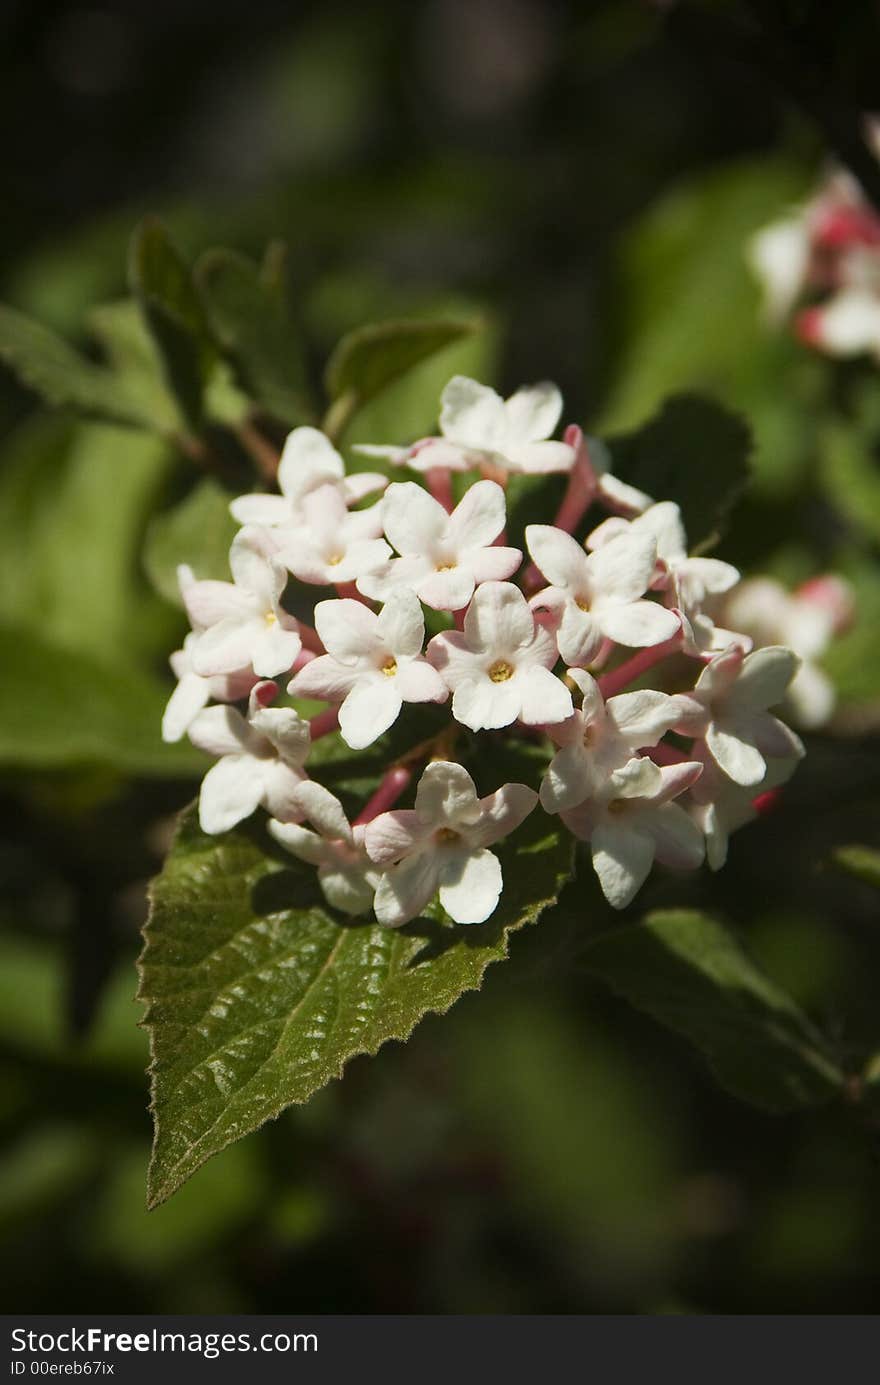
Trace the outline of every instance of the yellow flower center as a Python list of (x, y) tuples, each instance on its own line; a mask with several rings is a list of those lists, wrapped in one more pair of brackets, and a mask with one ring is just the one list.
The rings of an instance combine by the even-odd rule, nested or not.
[(264, 618), (266, 625), (270, 627), (277, 623), (277, 617), (274, 611), (269, 610), (265, 613)]
[(435, 840), (441, 844), (449, 844), (460, 840), (460, 834), (447, 827), (438, 830), (435, 836)]
[(388, 677), (391, 677), (395, 675), (397, 671), (397, 663), (393, 656), (389, 656), (381, 666), (381, 670), (384, 675)]
[(455, 569), (458, 565), (454, 562), (446, 562), (437, 564), (435, 570), (438, 572), (443, 572)]
[(341, 563), (344, 555), (341, 553), (335, 553), (328, 557), (327, 562), (329, 566), (335, 566)]
[(628, 806), (626, 798), (618, 798), (611, 801), (608, 805), (607, 811), (611, 814), (617, 816), (624, 812)]
[(582, 743), (585, 748), (589, 748), (595, 744), (597, 737), (597, 727), (592, 723), (585, 726), (582, 735)]
[(507, 662), (503, 660), (498, 660), (489, 668), (488, 673), (491, 680), (495, 683), (501, 683), (508, 680), (513, 676), (514, 670), (512, 666)]
[(589, 598), (582, 596), (576, 597), (576, 604), (578, 608), (585, 612), (589, 612), (591, 608)]

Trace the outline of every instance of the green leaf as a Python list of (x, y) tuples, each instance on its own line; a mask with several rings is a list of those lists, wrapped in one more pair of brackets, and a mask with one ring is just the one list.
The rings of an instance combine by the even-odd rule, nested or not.
[(32, 416), (7, 438), (0, 453), (0, 620), (32, 629), (46, 642), (103, 659), (144, 665), (165, 657), (177, 628), (171, 613), (150, 588), (136, 562), (147, 517), (165, 483), (175, 458), (169, 446), (155, 436), (118, 427), (79, 422), (56, 415)]
[(263, 831), (252, 824), (218, 839), (202, 835), (192, 809), (184, 815), (165, 869), (152, 886), (152, 909), (141, 960), (141, 997), (147, 1004), (146, 1023), (151, 1035), (153, 1100), (156, 1132), (148, 1195), (154, 1205), (168, 1197), (210, 1156), (341, 1075), (344, 1065), (357, 1054), (374, 1054), (389, 1039), (406, 1039), (424, 1014), (445, 1012), (463, 992), (479, 987), (487, 965), (507, 955), (509, 933), (536, 919), (554, 901), (570, 867), (570, 845), (555, 834), (537, 841), (533, 833), (547, 822), (533, 818), (502, 852), (506, 886), (496, 915), (484, 925), (462, 929), (432, 917), (394, 932), (365, 919), (350, 921), (326, 908), (313, 869), (275, 851)]
[(585, 954), (586, 966), (625, 998), (689, 1040), (702, 1052), (719, 1082), (739, 1098), (769, 1110), (784, 1111), (825, 1101), (839, 1093), (845, 1080), (824, 1039), (794, 1002), (755, 967), (734, 937), (722, 925), (695, 911), (658, 911), (637, 924), (623, 927), (596, 938)]
[(151, 414), (127, 380), (106, 367), (91, 361), (60, 337), (42, 325), (4, 305), (0, 305), (0, 357), (27, 387), (38, 393), (46, 402), (55, 407), (69, 407), (87, 416), (142, 427), (155, 427)]
[(784, 215), (809, 188), (815, 170), (764, 157), (730, 164), (678, 185), (653, 205), (621, 242), (615, 324), (621, 337), (608, 404), (594, 432), (629, 430), (656, 409), (667, 395), (683, 390), (704, 391), (747, 416), (756, 436), (755, 477), (757, 488), (776, 493), (791, 493), (810, 463), (814, 424), (809, 401), (823, 366), (803, 350), (786, 327), (769, 325), (762, 311), (758, 281), (747, 263), (749, 238), (759, 229)]
[(880, 890), (880, 850), (861, 845), (851, 845), (836, 849), (833, 855), (834, 863), (848, 873)]
[(681, 509), (691, 551), (700, 552), (716, 543), (728, 514), (749, 479), (750, 432), (744, 420), (718, 404), (698, 396), (680, 395), (666, 401), (660, 413), (635, 433), (608, 439), (614, 474), (658, 500), (674, 500)]
[(261, 408), (285, 424), (296, 425), (309, 419), (302, 344), (290, 318), (283, 275), (283, 261), (275, 249), (268, 257), (263, 275), (247, 257), (219, 248), (205, 253), (196, 264), (195, 276), (215, 338), (234, 367), (240, 386)]
[(128, 396), (136, 402), (139, 413), (157, 431), (168, 434), (178, 431), (182, 423), (181, 415), (166, 382), (162, 360), (152, 336), (145, 326), (137, 304), (131, 298), (94, 307), (89, 314), (87, 321), (90, 330)]
[(178, 565), (189, 564), (199, 579), (230, 580), (228, 555), (230, 546), (238, 527), (229, 512), (230, 495), (212, 477), (199, 481), (185, 498), (169, 510), (154, 516), (148, 529), (143, 555), (146, 571), (156, 590), (175, 605), (182, 605), (176, 574)]
[(0, 685), (0, 765), (47, 769), (100, 763), (141, 775), (188, 775), (204, 769), (204, 758), (187, 745), (164, 745), (160, 738), (160, 719), (170, 688), (152, 677), (120, 662), (106, 664), (86, 654), (47, 643), (35, 629), (1, 625), (0, 630), (0, 665), (9, 672)]
[(188, 267), (176, 250), (163, 226), (154, 218), (147, 218), (137, 229), (132, 240), (129, 262), (130, 283), (147, 326), (154, 337), (163, 361), (167, 380), (191, 427), (197, 429), (202, 422), (204, 407), (204, 394), (216, 357), (203, 307)]
[(326, 387), (332, 404), (324, 423), (325, 430), (337, 438), (344, 432), (354, 414), (372, 399), (427, 358), (477, 331), (481, 324), (477, 321), (417, 321), (402, 320), (370, 325), (351, 332), (342, 339), (331, 356), (326, 369)]

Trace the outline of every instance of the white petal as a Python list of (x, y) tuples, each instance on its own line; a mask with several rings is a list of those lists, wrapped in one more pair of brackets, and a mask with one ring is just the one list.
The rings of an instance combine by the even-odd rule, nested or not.
[(443, 570), (430, 571), (419, 579), (415, 586), (418, 597), (434, 610), (461, 610), (467, 605), (473, 594), (475, 584), (473, 571), (467, 563)]
[(254, 812), (261, 800), (263, 793), (263, 782), (260, 763), (248, 755), (227, 755), (209, 770), (202, 782), (199, 801), (199, 820), (203, 832), (213, 835), (227, 831)]
[(475, 654), (470, 648), (463, 634), (458, 631), (449, 631), (433, 637), (426, 648), (426, 658), (439, 673), (448, 689), (454, 690), (460, 683), (484, 677), (485, 653)]
[(563, 405), (562, 396), (557, 386), (551, 382), (546, 381), (532, 386), (522, 388), (506, 400), (504, 407), (508, 422), (508, 437), (511, 442), (522, 443), (533, 443), (549, 438), (558, 425)]
[(353, 843), (352, 831), (339, 799), (323, 786), (313, 780), (305, 779), (299, 785), (297, 791), (297, 802), (303, 814), (320, 833), (324, 837), (330, 840), (341, 840), (349, 844)]
[(492, 852), (484, 849), (470, 851), (448, 851), (439, 854), (439, 893), (442, 906), (453, 920), (460, 924), (475, 924), (483, 922), (494, 912), (501, 894), (503, 882), (500, 864)]
[(341, 702), (349, 693), (360, 675), (359, 667), (343, 664), (328, 655), (322, 655), (312, 660), (299, 671), (287, 685), (287, 691), (294, 696), (322, 699), (332, 702)]
[(495, 481), (481, 480), (470, 487), (449, 518), (447, 532), (447, 540), (454, 551), (459, 552), (491, 545), (505, 527), (506, 519), (506, 503), (504, 491)]
[(262, 634), (265, 627), (260, 618), (248, 617), (244, 620), (237, 617), (221, 621), (200, 633), (193, 646), (192, 657), (194, 671), (204, 677), (230, 673), (250, 665), (254, 643)]
[(504, 402), (496, 392), (464, 376), (454, 376), (444, 389), (441, 399), (440, 430), (446, 439), (467, 448), (490, 451), (502, 450), (507, 437), (508, 420)]
[(425, 635), (424, 618), (419, 599), (411, 589), (401, 588), (391, 594), (376, 620), (376, 630), (384, 647), (401, 656), (415, 656), (421, 653)]
[(505, 546), (494, 545), (487, 547), (467, 553), (467, 564), (477, 584), (488, 581), (504, 581), (514, 574), (522, 562), (522, 554), (520, 550)]
[(503, 460), (509, 470), (520, 474), (543, 475), (569, 472), (573, 466), (576, 454), (573, 448), (562, 442), (545, 441), (509, 446), (505, 449)]
[(295, 822), (302, 818), (298, 795), (304, 776), (302, 771), (281, 760), (265, 762), (263, 770), (264, 780), (262, 802), (272, 817), (283, 822)]
[(579, 742), (562, 747), (552, 760), (542, 781), (540, 791), (540, 802), (547, 813), (556, 813), (573, 808), (598, 792), (600, 786), (594, 769), (595, 759), (585, 751), (583, 744)]
[(278, 482), (283, 495), (293, 500), (298, 500), (310, 490), (325, 482), (341, 479), (345, 473), (342, 459), (324, 434), (312, 427), (300, 427), (293, 430), (286, 439), (278, 469)]
[(733, 565), (716, 559), (696, 557), (687, 559), (685, 566), (688, 573), (694, 575), (707, 593), (714, 595), (722, 594), (732, 589), (740, 581), (740, 573)]
[(668, 694), (650, 690), (642, 690), (616, 696), (609, 699), (606, 705), (606, 711), (616, 729), (632, 748), (653, 745), (678, 721), (678, 706)]
[(189, 737), (193, 744), (210, 754), (217, 756), (237, 756), (254, 744), (254, 735), (241, 713), (235, 708), (224, 706), (216, 706), (205, 709), (196, 716), (189, 728)]
[(697, 700), (707, 703), (719, 702), (726, 697), (738, 678), (743, 663), (744, 655), (742, 648), (738, 645), (731, 645), (704, 667), (697, 681), (694, 691), (698, 696)]
[(343, 481), (343, 489), (346, 501), (350, 505), (354, 505), (368, 495), (385, 489), (388, 484), (388, 478), (379, 473), (360, 472), (347, 475)]
[(464, 634), (469, 645), (474, 649), (494, 654), (510, 656), (532, 640), (535, 630), (534, 618), (521, 591), (511, 583), (490, 582), (482, 585), (475, 591), (464, 620)]
[(425, 659), (417, 658), (399, 662), (395, 682), (400, 695), (405, 702), (444, 702), (449, 694), (446, 685), (438, 672)]
[(445, 508), (415, 481), (391, 484), (385, 493), (383, 507), (385, 535), (401, 555), (431, 553), (445, 534), (449, 518)]
[(635, 601), (647, 591), (653, 578), (656, 558), (656, 543), (652, 534), (636, 534), (631, 531), (602, 546), (586, 558), (591, 586), (595, 592), (623, 603)]
[[(598, 487), (599, 493), (609, 506), (626, 515), (637, 515), (641, 513), (653, 503), (652, 498), (646, 493), (624, 482), (615, 476), (606, 472), (600, 476)], [(591, 458), (593, 453), (593, 448), (591, 442)]]
[(182, 590), (182, 597), (190, 620), (194, 627), (206, 628), (227, 620), (240, 621), (252, 612), (253, 604), (249, 595), (228, 582), (211, 580), (190, 582)]
[(589, 589), (588, 578), (587, 556), (581, 547), (571, 535), (550, 525), (528, 525), (525, 531), (526, 543), (533, 561), (550, 584), (577, 595), (587, 593)]
[(653, 535), (656, 541), (657, 556), (668, 562), (674, 562), (687, 557), (687, 540), (679, 506), (672, 501), (663, 501), (651, 506), (633, 522), (632, 532)]
[(314, 623), (318, 634), (328, 653), (337, 660), (357, 664), (377, 653), (384, 646), (378, 624), (378, 617), (362, 601), (347, 599), (329, 600), (318, 602), (314, 609)]
[(426, 768), (420, 779), (416, 794), (416, 812), (421, 820), (432, 825), (454, 827), (471, 824), (479, 820), (480, 808), (473, 779), (461, 765), (448, 761), (433, 761)]
[(291, 506), (289, 500), (282, 496), (271, 494), (255, 494), (240, 496), (231, 502), (229, 508), (234, 519), (241, 525), (274, 526), (287, 523), (291, 518)]
[(229, 563), (236, 585), (250, 594), (267, 609), (271, 609), (284, 588), (286, 577), (281, 567), (270, 558), (265, 539), (260, 529), (249, 528), (240, 530), (233, 540), (229, 555)]
[(562, 619), (557, 635), (559, 653), (567, 665), (587, 665), (595, 659), (603, 640), (603, 632), (599, 623), (590, 612), (582, 610), (574, 601), (567, 601), (564, 608)]
[(474, 825), (467, 828), (466, 837), (468, 844), (475, 847), (486, 847), (510, 835), (536, 807), (538, 796), (533, 789), (520, 783), (509, 783), (480, 800), (480, 816)]
[(741, 732), (735, 725), (715, 720), (706, 731), (706, 744), (719, 767), (736, 783), (747, 786), (760, 784), (766, 769), (765, 759), (753, 744), (743, 739)]
[(781, 646), (769, 646), (754, 651), (744, 659), (739, 677), (726, 698), (726, 706), (732, 711), (763, 710), (781, 703), (799, 665), (800, 661), (791, 650)]
[(795, 732), (783, 722), (769, 713), (755, 713), (749, 720), (750, 738), (765, 757), (797, 760), (803, 757), (805, 753), (803, 744)]
[(654, 811), (645, 814), (641, 823), (655, 842), (656, 859), (666, 865), (681, 869), (696, 869), (702, 864), (705, 852), (703, 836), (696, 824), (684, 809), (678, 803), (666, 803)]
[(364, 844), (370, 859), (380, 866), (386, 866), (412, 854), (424, 843), (431, 830), (413, 809), (398, 809), (381, 814), (366, 825), (364, 831)]
[(629, 904), (649, 874), (654, 857), (655, 847), (653, 839), (648, 835), (628, 826), (616, 823), (601, 823), (592, 832), (592, 861), (604, 895), (613, 908), (621, 909)]
[(425, 850), (389, 869), (379, 881), (374, 900), (374, 911), (379, 922), (390, 927), (400, 926), (421, 914), (435, 892), (437, 885), (437, 861), (436, 852)]
[(631, 647), (644, 647), (659, 644), (673, 637), (680, 628), (680, 620), (674, 612), (652, 601), (636, 601), (629, 604), (610, 606), (602, 609), (596, 616), (605, 636), (619, 643)]
[(402, 700), (395, 678), (379, 675), (374, 678), (366, 678), (355, 685), (339, 709), (339, 725), (343, 740), (353, 749), (362, 749), (371, 744), (393, 724), (401, 710)]
[(186, 673), (180, 680), (168, 701), (163, 715), (161, 729), (162, 739), (166, 742), (176, 742), (181, 739), (197, 715), (207, 704), (210, 694), (210, 685), (208, 680), (194, 673)]
[(520, 689), (521, 705), (520, 718), (527, 725), (551, 724), (563, 721), (572, 714), (573, 706), (570, 692), (563, 682), (548, 669), (540, 666), (524, 669), (518, 676), (517, 681)]
[(289, 671), (301, 650), (302, 644), (298, 629), (287, 629), (277, 621), (262, 631), (252, 644), (251, 659), (253, 670), (261, 678), (271, 678)]
[(327, 582), (339, 583), (356, 581), (361, 577), (382, 568), (391, 556), (391, 549), (383, 539), (350, 542), (340, 563), (326, 566), (324, 579)]
[(833, 712), (836, 701), (836, 691), (832, 680), (815, 663), (803, 662), (787, 691), (787, 704), (792, 718), (801, 729), (812, 730), (825, 724)]
[(318, 873), (319, 882), (327, 902), (334, 908), (353, 917), (367, 912), (373, 904), (374, 884), (370, 877), (372, 873), (354, 864), (348, 866), (338, 863), (321, 866)]
[(269, 834), (294, 856), (310, 864), (319, 865), (327, 859), (331, 849), (327, 842), (316, 833), (297, 824), (270, 819), (267, 824)]
[(311, 747), (309, 724), (293, 708), (279, 707), (268, 707), (252, 712), (250, 722), (255, 731), (266, 738), (284, 760), (297, 766), (305, 763)]
[(867, 351), (877, 351), (880, 346), (880, 306), (874, 292), (859, 288), (841, 290), (820, 308), (813, 310), (814, 332), (817, 344), (834, 355), (851, 356)]
[(519, 715), (521, 707), (521, 697), (514, 678), (497, 685), (484, 675), (460, 682), (453, 693), (452, 712), (455, 719), (472, 730), (499, 729), (514, 722)]

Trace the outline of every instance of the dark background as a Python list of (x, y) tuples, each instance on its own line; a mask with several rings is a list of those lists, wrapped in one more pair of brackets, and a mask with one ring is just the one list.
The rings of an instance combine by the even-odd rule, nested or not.
[[(808, 189), (826, 157), (828, 129), (846, 147), (859, 110), (875, 108), (880, 30), (873, 4), (553, 4), (530, 0), (432, 0), (428, 3), (21, 4), (0, 13), (0, 121), (4, 134), (0, 291), (6, 300), (79, 341), (89, 307), (124, 294), (126, 242), (139, 216), (158, 211), (187, 253), (221, 242), (256, 254), (271, 236), (286, 238), (313, 370), (347, 327), (400, 312), (480, 309), (492, 322), (479, 365), (502, 387), (549, 376), (564, 388), (568, 416), (611, 429), (639, 422), (671, 388), (702, 387), (750, 415), (758, 436), (755, 486), (734, 522), (724, 557), (795, 580), (835, 562), (858, 585), (861, 622), (836, 655), (843, 704), (830, 733), (816, 737), (780, 812), (737, 837), (724, 875), (684, 884), (659, 875), (636, 906), (699, 901), (741, 930), (753, 956), (810, 1011), (853, 1063), (879, 1044), (877, 895), (829, 865), (834, 846), (877, 838), (877, 527), (868, 504), (844, 485), (822, 443), (831, 420), (851, 429), (848, 376), (763, 327), (745, 259), (745, 238)], [(4, 850), (0, 971), (0, 1214), (6, 1311), (861, 1312), (877, 1307), (877, 1139), (868, 1122), (840, 1108), (791, 1118), (760, 1114), (726, 1095), (687, 1046), (592, 983), (579, 961), (580, 926), (552, 923), (518, 939), (512, 961), (444, 1019), (427, 1019), (410, 1044), (352, 1064), (343, 1081), (210, 1163), (164, 1208), (143, 1211), (149, 1128), (133, 969), (146, 878), (159, 864), (172, 812), (193, 794), (191, 781), (140, 781), (87, 765), (66, 771), (6, 769), (0, 782), (10, 830)], [(158, 673), (180, 630), (178, 614), (151, 596), (140, 625), (139, 656)], [(8, 455), (33, 422), (34, 399), (3, 377), (0, 410)], [(591, 882), (576, 885), (584, 930), (601, 909)], [(164, 472), (149, 494), (159, 509), (178, 483)], [(68, 582), (74, 586), (82, 532), (69, 546)]]

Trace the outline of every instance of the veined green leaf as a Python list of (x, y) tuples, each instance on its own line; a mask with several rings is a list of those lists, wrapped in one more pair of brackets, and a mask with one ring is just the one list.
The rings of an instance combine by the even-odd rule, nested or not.
[(357, 1054), (374, 1054), (389, 1039), (406, 1039), (425, 1013), (446, 1011), (463, 992), (479, 987), (487, 965), (506, 956), (510, 933), (535, 919), (554, 901), (570, 867), (570, 843), (555, 833), (536, 840), (547, 821), (531, 819), (502, 852), (506, 886), (497, 912), (485, 925), (463, 928), (441, 921), (438, 911), (395, 932), (366, 919), (348, 920), (326, 907), (314, 871), (274, 849), (264, 831), (253, 823), (217, 839), (203, 835), (192, 809), (185, 814), (164, 871), (152, 885), (152, 909), (141, 960), (141, 989), (152, 1046), (152, 1080), (156, 1135), (149, 1181), (149, 1200), (155, 1205), (171, 1195), (206, 1159), (341, 1075), (346, 1062)]
[(584, 954), (587, 967), (621, 995), (691, 1041), (705, 1057), (719, 1082), (741, 1099), (770, 1110), (789, 1110), (828, 1100), (841, 1092), (844, 1078), (824, 1038), (792, 1000), (756, 968), (732, 934), (714, 920), (694, 911), (657, 911), (635, 925), (625, 926), (597, 937)]

